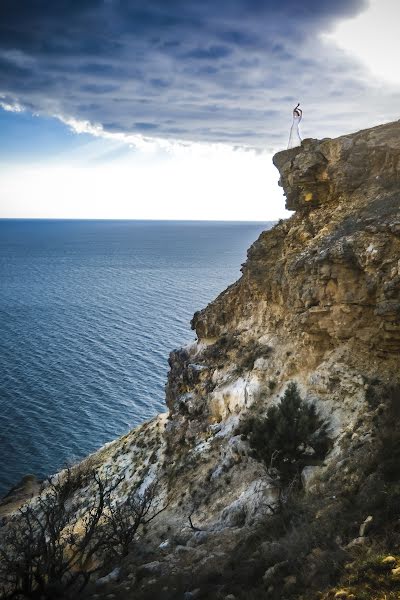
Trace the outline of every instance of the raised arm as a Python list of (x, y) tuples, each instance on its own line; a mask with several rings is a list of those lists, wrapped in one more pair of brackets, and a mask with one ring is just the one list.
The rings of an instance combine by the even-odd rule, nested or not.
[(300, 116), (301, 118), (302, 114), (302, 110), (299, 108), (300, 104), (299, 102), (293, 110), (293, 115)]

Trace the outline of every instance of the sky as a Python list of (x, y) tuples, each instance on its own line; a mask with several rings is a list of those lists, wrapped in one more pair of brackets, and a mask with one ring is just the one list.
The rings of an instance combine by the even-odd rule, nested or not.
[(400, 93), (399, 42), (400, 1), (391, 0), (211, 0), (2, 0), (0, 7), (0, 217), (255, 220), (267, 221), (289, 216), (271, 159), (274, 152), (286, 148), (293, 106), (300, 102), (303, 109), (302, 137), (333, 137), (399, 118)]

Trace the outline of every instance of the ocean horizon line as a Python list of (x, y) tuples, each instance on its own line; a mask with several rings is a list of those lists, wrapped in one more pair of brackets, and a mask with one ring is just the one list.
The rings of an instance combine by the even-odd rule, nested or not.
[(229, 219), (225, 220), (205, 219), (152, 219), (118, 218), (103, 218), (57, 217), (0, 217), (0, 222), (5, 221), (9, 222), (12, 221), (37, 221), (60, 222), (116, 222), (120, 223), (124, 222), (147, 223), (219, 223), (217, 224), (226, 223), (275, 223), (279, 221), (277, 219), (261, 220), (235, 220)]

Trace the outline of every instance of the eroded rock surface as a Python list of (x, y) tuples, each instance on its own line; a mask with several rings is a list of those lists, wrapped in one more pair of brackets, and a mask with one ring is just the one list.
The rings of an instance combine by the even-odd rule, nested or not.
[[(278, 153), (274, 158), (287, 199), (287, 207), (297, 211), (292, 217), (262, 234), (249, 250), (242, 277), (208, 306), (195, 314), (192, 323), (198, 337), (196, 344), (171, 353), (167, 398), (170, 415), (166, 430), (168, 445), (174, 455), (176, 472), (183, 489), (201, 484), (207, 470), (198, 464), (204, 462), (211, 471), (210, 482), (216, 481), (222, 468), (229, 472), (233, 486), (226, 485), (213, 496), (207, 515), (215, 519), (241, 498), (256, 480), (262, 485), (262, 477), (239, 438), (234, 435), (239, 419), (250, 409), (262, 415), (269, 405), (279, 399), (289, 381), (296, 381), (304, 397), (316, 402), (319, 410), (330, 422), (335, 445), (327, 462), (335, 460), (340, 452), (340, 441), (350, 433), (368, 441), (369, 409), (366, 397), (371, 381), (392, 384), (398, 377), (400, 337), (400, 124), (396, 122), (332, 140), (305, 140), (301, 147)], [(257, 511), (251, 508), (255, 496), (250, 494), (246, 501), (244, 522), (249, 523)]]
[(281, 173), (281, 182), (287, 198), (287, 207), (297, 211), (293, 217), (261, 235), (249, 251), (242, 278), (208, 307), (194, 316), (193, 325), (200, 339), (218, 337), (226, 331), (242, 331), (248, 326), (270, 333), (289, 333), (292, 339), (313, 346), (314, 355), (339, 346), (344, 341), (354, 338), (357, 354), (365, 349), (388, 355), (398, 353), (400, 338), (399, 268), (400, 230), (399, 200), (400, 174), (400, 123), (396, 122), (335, 140), (305, 140), (301, 147), (279, 153), (273, 158)]

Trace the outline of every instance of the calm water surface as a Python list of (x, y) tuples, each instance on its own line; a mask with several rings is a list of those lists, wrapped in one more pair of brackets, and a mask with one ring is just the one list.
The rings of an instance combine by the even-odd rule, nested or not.
[(169, 351), (194, 339), (189, 323), (194, 311), (203, 307), (228, 285), (240, 276), (240, 265), (245, 260), (247, 248), (270, 223), (153, 222), (123, 221), (0, 221), (0, 449), (2, 460), (0, 475), (0, 494), (26, 474), (31, 472), (41, 476), (54, 472), (68, 460), (81, 457), (164, 409), (164, 389)]

